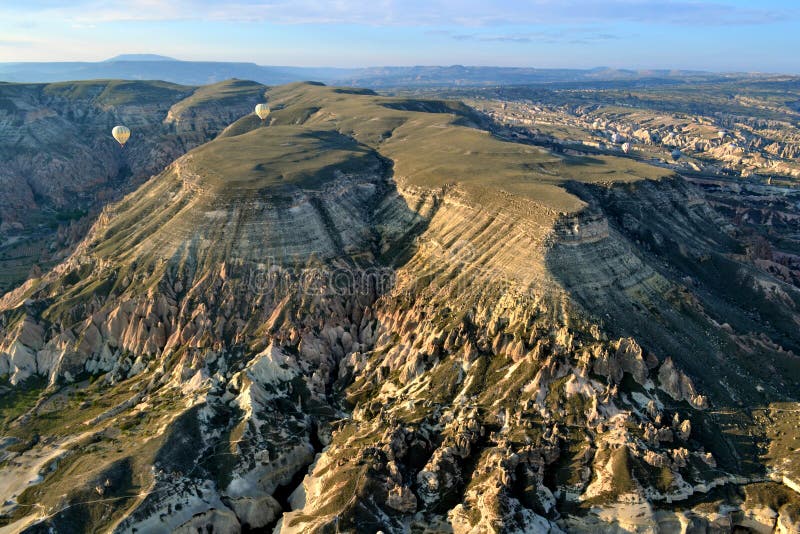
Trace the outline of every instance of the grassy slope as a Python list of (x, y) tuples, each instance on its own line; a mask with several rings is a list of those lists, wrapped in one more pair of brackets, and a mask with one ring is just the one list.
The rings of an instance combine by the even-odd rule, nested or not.
[(168, 100), (175, 100), (192, 92), (191, 87), (158, 81), (96, 80), (98, 81), (68, 82), (63, 82), (48, 84), (42, 87), (43, 94), (54, 97), (66, 98), (72, 100), (92, 99), (98, 104), (104, 106), (116, 106), (130, 104), (144, 105), (150, 103), (159, 103)]
[(582, 207), (581, 201), (558, 186), (569, 180), (597, 182), (635, 181), (644, 178), (656, 179), (668, 175), (669, 171), (624, 159), (611, 157), (597, 158), (560, 157), (530, 146), (498, 140), (477, 126), (481, 119), (461, 104), (454, 102), (423, 101), (381, 97), (368, 94), (356, 95), (333, 88), (312, 85), (293, 84), (272, 89), (267, 94), (274, 107), (272, 124), (293, 124), (301, 120), (308, 126), (334, 128), (377, 150), (394, 162), (395, 175), (414, 185), (433, 188), (455, 183), (483, 193), (487, 189), (500, 189), (532, 199), (558, 211), (573, 211)]
[(193, 108), (200, 107), (212, 103), (220, 105), (225, 105), (244, 98), (258, 96), (264, 93), (265, 87), (258, 83), (245, 80), (232, 79), (200, 87), (195, 90), (193, 94), (173, 106), (171, 110), (172, 114), (181, 114)]
[(333, 178), (333, 171), (356, 172), (363, 168), (363, 158), (375, 157), (369, 149), (357, 143), (351, 138), (334, 131), (322, 131), (301, 126), (292, 127), (276, 126), (267, 128), (259, 128), (235, 137), (224, 138), (201, 147), (192, 156), (191, 165), (196, 172), (203, 175), (203, 185), (212, 187), (215, 193), (222, 196), (235, 195), (246, 195), (254, 190), (292, 184), (302, 188), (313, 188)]

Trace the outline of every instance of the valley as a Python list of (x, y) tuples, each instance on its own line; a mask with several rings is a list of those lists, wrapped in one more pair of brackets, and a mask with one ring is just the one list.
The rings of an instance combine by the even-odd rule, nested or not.
[[(232, 121), (249, 111), (263, 92), (263, 85), (233, 80), (197, 89), (161, 82), (113, 81), (24, 84), (0, 83), (0, 155), (4, 163), (0, 171), (0, 293), (12, 289), (28, 278), (61, 262), (86, 233), (102, 207), (131, 191), (185, 152), (213, 138)], [(119, 122), (130, 124), (135, 130), (134, 142), (126, 150), (119, 147), (109, 135), (110, 129)]]
[[(371, 90), (298, 83), (271, 87), (237, 81), (199, 88), (137, 82), (130, 94), (115, 83), (0, 87), (15, 109), (0, 116), (0, 137), (20, 132), (14, 162), (1, 171), (17, 184), (25, 169), (43, 169), (23, 180), (30, 188), (2, 187), (5, 284), (0, 311), (0, 532), (416, 532), (420, 533), (656, 531), (662, 532), (795, 531), (800, 521), (796, 412), (800, 407), (800, 277), (795, 112), (775, 103), (747, 120), (609, 103), (617, 94), (548, 91), (534, 94), (529, 89), (379, 94)], [(120, 117), (135, 131), (125, 153), (114, 151), (106, 129)], [(53, 139), (47, 142), (31, 110), (54, 106)], [(262, 99), (273, 111), (265, 122), (250, 112)], [(610, 137), (633, 142), (628, 154)], [(80, 209), (61, 223), (57, 213)]]

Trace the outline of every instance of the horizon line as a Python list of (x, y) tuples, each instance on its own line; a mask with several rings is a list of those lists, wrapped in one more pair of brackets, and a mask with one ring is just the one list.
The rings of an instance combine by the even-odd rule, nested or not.
[[(782, 76), (800, 76), (800, 72), (796, 73), (791, 72), (746, 70), (720, 70), (673, 67), (615, 67), (600, 65), (589, 67), (547, 67), (516, 65), (476, 64), (464, 64), (460, 63), (446, 64), (423, 64), (419, 63), (411, 64), (384, 64), (349, 66), (331, 65), (324, 65), (262, 64), (255, 61), (231, 60), (182, 59), (151, 53), (143, 54), (123, 54), (106, 59), (94, 60), (76, 60), (64, 59), (42, 60), (0, 60), (0, 65), (48, 64), (57, 63), (67, 64), (138, 63), (166, 63), (170, 62), (191, 63), (210, 63), (251, 65), (266, 68), (325, 69), (348, 70), (362, 70), (384, 68), (451, 68), (455, 67), (468, 68), (483, 68), (550, 71), (556, 70), (579, 71), (607, 70), (612, 71), (629, 71), (639, 73), (651, 71), (672, 72), (692, 74), (737, 75)], [(144, 55), (159, 56), (159, 59), (115, 59), (127, 55)]]

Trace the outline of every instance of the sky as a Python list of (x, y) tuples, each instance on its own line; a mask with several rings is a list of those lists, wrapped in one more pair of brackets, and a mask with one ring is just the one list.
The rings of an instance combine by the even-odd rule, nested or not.
[(475, 65), (582, 68), (600, 67), (693, 69), (697, 70), (800, 73), (800, 0), (472, 0), (238, 0), (230, 3), (205, 0), (104, 0), (0, 0), (0, 62), (25, 61), (99, 61), (123, 53), (155, 53), (186, 60), (241, 61), (270, 65), (358, 67), (396, 65)]

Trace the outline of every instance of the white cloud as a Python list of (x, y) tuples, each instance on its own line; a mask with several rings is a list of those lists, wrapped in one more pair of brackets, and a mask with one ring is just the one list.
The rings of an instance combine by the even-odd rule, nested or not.
[(15, 3), (15, 7), (0, 7), (0, 15), (35, 16), (50, 16), (80, 24), (92, 24), (117, 21), (193, 20), (272, 22), (284, 24), (341, 24), (411, 26), (455, 26), (476, 27), (502, 25), (630, 22), (687, 25), (732, 24), (754, 25), (799, 18), (798, 8), (787, 9), (773, 0), (765, 0), (746, 9), (738, 3), (722, 0), (499, 0), (492, 2), (473, 0), (331, 0), (240, 0), (232, 2), (219, 2), (207, 0), (175, 0), (167, 2), (159, 0), (78, 0), (71, 2), (43, 0)]

